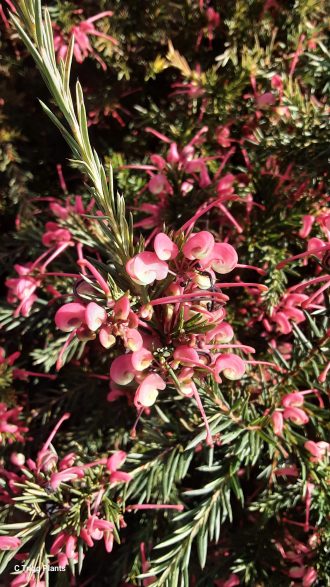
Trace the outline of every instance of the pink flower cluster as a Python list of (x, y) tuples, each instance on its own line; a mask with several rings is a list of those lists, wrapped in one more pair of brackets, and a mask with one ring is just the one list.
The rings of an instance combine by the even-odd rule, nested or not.
[[(103, 506), (103, 498), (115, 484), (128, 483), (132, 480), (131, 474), (120, 470), (128, 456), (123, 450), (117, 450), (111, 455), (86, 464), (75, 464), (79, 457), (72, 451), (59, 459), (52, 443), (61, 425), (71, 416), (66, 412), (57, 423), (38, 453), (36, 460), (26, 459), (12, 458), (12, 464), (19, 470), (19, 474), (1, 468), (3, 483), (0, 489), (0, 501), (13, 504), (13, 499), (20, 496), (24, 490), (25, 482), (32, 482), (42, 488), (46, 487), (48, 493), (58, 493), (65, 500), (64, 513), (70, 506), (72, 498), (77, 499), (77, 490), (84, 486), (85, 475), (91, 470), (96, 470), (96, 490), (87, 493), (82, 491), (81, 518), (77, 527), (66, 523), (65, 530), (57, 531), (61, 523), (62, 508), (58, 508), (59, 522), (49, 528), (52, 541), (49, 552), (50, 556), (55, 557), (54, 563), (63, 568), (77, 564), (79, 559), (78, 550), (82, 547), (82, 558), (86, 549), (93, 548), (96, 542), (103, 540), (105, 549), (108, 553), (112, 552), (115, 537), (119, 528), (125, 528), (126, 524), (121, 509), (121, 505), (118, 501), (118, 512), (113, 521), (107, 518), (108, 512)], [(24, 532), (17, 535), (8, 534), (0, 536), (0, 551), (15, 551), (16, 560), (26, 560), (28, 554), (17, 552), (25, 545)], [(27, 572), (22, 572), (10, 583), (12, 587), (44, 587), (44, 581), (37, 579)], [(126, 511), (161, 509), (174, 509), (182, 512), (183, 505), (151, 504), (132, 504), (126, 507)]]
[[(78, 63), (82, 63), (89, 56), (94, 57), (100, 64), (103, 70), (108, 69), (105, 63), (92, 47), (89, 36), (95, 36), (110, 42), (113, 45), (118, 45), (118, 41), (111, 36), (97, 29), (94, 24), (98, 20), (113, 16), (113, 12), (109, 11), (104, 11), (74, 25), (69, 31), (68, 36), (74, 36), (74, 42), (73, 53), (75, 58)], [(66, 60), (65, 59), (68, 49), (68, 44), (67, 35), (64, 34), (58, 25), (54, 25), (54, 45), (58, 59)], [(79, 9), (74, 12), (81, 14), (83, 10)]]
[[(104, 349), (123, 344), (126, 353), (116, 357), (112, 362), (110, 370), (111, 390), (109, 397), (110, 401), (129, 390), (134, 393), (134, 403), (140, 414), (154, 404), (159, 393), (169, 385), (186, 397), (194, 397), (201, 411), (207, 431), (207, 442), (211, 445), (212, 439), (197, 389), (204, 385), (209, 375), (217, 382), (221, 382), (220, 373), (229, 379), (236, 380), (242, 378), (245, 372), (245, 362), (241, 357), (225, 350), (238, 348), (243, 352), (255, 352), (252, 347), (231, 343), (234, 334), (232, 328), (225, 320), (226, 314), (224, 304), (229, 298), (221, 292), (221, 288), (251, 285), (239, 282), (231, 283), (219, 283), (216, 276), (229, 273), (239, 265), (236, 250), (228, 243), (218, 243), (209, 231), (194, 232), (190, 231), (187, 235), (177, 233), (173, 238), (164, 233), (158, 233), (153, 240), (153, 251), (142, 251), (126, 262), (126, 270), (134, 288), (138, 287), (138, 302), (136, 295), (126, 293), (115, 301), (106, 282), (92, 263), (82, 258), (77, 262), (84, 270), (88, 269), (105, 296), (104, 303), (73, 301), (57, 309), (55, 319), (56, 327), (69, 334), (65, 349), (75, 335), (81, 340), (95, 339), (96, 335)], [(75, 289), (77, 296), (82, 290), (92, 298), (95, 293), (92, 286), (83, 281)], [(155, 297), (153, 289), (158, 281), (160, 285), (161, 297)], [(63, 348), (58, 359), (58, 369), (62, 364)], [(158, 329), (157, 324), (162, 324), (162, 331)], [(187, 333), (184, 325), (188, 325)]]
[[(251, 207), (249, 198), (245, 199), (239, 197), (235, 194), (234, 183), (245, 186), (248, 181), (247, 175), (242, 173), (235, 176), (230, 173), (222, 175), (222, 170), (235, 151), (235, 147), (230, 148), (234, 141), (230, 136), (230, 126), (218, 127), (216, 131), (216, 138), (220, 148), (218, 154), (211, 157), (203, 156), (199, 153), (201, 145), (205, 142), (208, 126), (203, 126), (187, 144), (181, 147), (164, 135), (151, 128), (144, 129), (169, 145), (165, 156), (155, 153), (150, 156), (151, 165), (126, 165), (125, 168), (134, 169), (142, 169), (151, 177), (140, 193), (148, 190), (155, 199), (155, 203), (148, 202), (139, 205), (139, 211), (144, 212), (148, 215), (135, 223), (135, 227), (141, 227), (145, 229), (153, 229), (150, 238), (160, 231), (164, 220), (164, 215), (170, 212), (173, 198), (187, 198), (196, 191), (202, 190), (204, 202), (196, 211), (191, 221), (193, 223), (212, 208), (216, 208), (226, 222), (241, 234), (243, 229), (224, 203), (228, 201), (241, 200), (247, 207)], [(209, 165), (219, 159), (220, 163), (218, 169), (213, 175), (210, 171)]]

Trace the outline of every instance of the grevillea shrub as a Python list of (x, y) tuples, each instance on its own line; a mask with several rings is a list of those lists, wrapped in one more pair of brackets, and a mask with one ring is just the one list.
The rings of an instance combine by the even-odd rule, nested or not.
[(329, 459), (330, 217), (326, 162), (329, 113), (326, 100), (329, 87), (326, 41), (326, 3), (301, 0), (213, 2), (190, 0), (49, 2), (47, 9), (39, 0), (5, 0), (0, 9), (4, 81), (0, 82), (3, 239), (1, 258), (3, 285), (0, 313), (0, 570), (2, 585), (16, 587), (72, 586), (259, 587), (326, 587), (329, 583)]

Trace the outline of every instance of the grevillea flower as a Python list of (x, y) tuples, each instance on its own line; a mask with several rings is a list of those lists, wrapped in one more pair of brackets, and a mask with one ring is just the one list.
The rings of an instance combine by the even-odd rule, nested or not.
[(121, 471), (117, 470), (123, 465), (125, 461), (127, 456), (124, 451), (116, 451), (112, 456), (107, 459), (106, 467), (110, 474), (110, 483), (121, 482), (129, 482), (132, 478), (131, 474)]
[(245, 364), (243, 360), (238, 356), (230, 353), (221, 355), (216, 359), (214, 367), (214, 371), (218, 377), (221, 372), (227, 379), (234, 380), (238, 380), (242, 378), (245, 372)]
[(154, 249), (158, 258), (162, 260), (166, 261), (170, 259), (174, 259), (178, 253), (178, 248), (176, 244), (164, 233), (158, 233), (154, 240)]
[(65, 567), (69, 564), (69, 560), (77, 560), (77, 555), (76, 548), (78, 540), (76, 536), (71, 535), (63, 531), (61, 531), (56, 537), (50, 549), (50, 554), (58, 557), (58, 562), (60, 566)]
[(183, 247), (183, 253), (186, 258), (190, 260), (200, 259), (204, 259), (210, 256), (213, 250), (214, 246), (214, 238), (210, 232), (204, 231), (199, 232), (199, 233), (191, 235), (186, 242)]
[(94, 302), (90, 302), (87, 306), (85, 312), (85, 321), (88, 327), (91, 331), (95, 331), (99, 329), (102, 324), (106, 321), (107, 317), (106, 311), (104, 309)]
[(132, 351), (137, 351), (141, 349), (143, 345), (143, 339), (141, 335), (137, 329), (131, 328), (125, 328), (123, 332), (123, 336), (124, 342), (126, 348)]
[(224, 343), (229, 343), (234, 336), (234, 332), (231, 326), (227, 322), (223, 322), (218, 325), (213, 329), (206, 333), (205, 339), (208, 344), (211, 340), (212, 341), (219, 344)]
[(18, 316), (20, 314), (25, 317), (29, 315), (33, 304), (38, 298), (36, 294), (34, 293), (40, 284), (40, 280), (28, 274), (32, 271), (32, 264), (23, 265), (15, 264), (14, 267), (19, 276), (18, 278), (12, 278), (6, 279), (5, 284), (8, 288), (7, 301), (11, 304), (18, 302), (20, 303), (14, 313)]
[(274, 433), (279, 436), (282, 436), (284, 424), (284, 421), (282, 412), (276, 410), (272, 413), (271, 417), (271, 420), (273, 425)]
[(132, 354), (127, 354), (116, 357), (113, 361), (110, 368), (110, 379), (119, 385), (126, 385), (133, 381), (135, 372), (132, 362)]
[(196, 350), (186, 345), (183, 345), (176, 348), (173, 354), (174, 360), (180, 363), (185, 366), (193, 366), (197, 365), (201, 363), (199, 356)]
[(0, 536), (0, 551), (10, 550), (14, 550), (18, 549), (21, 545), (21, 541), (19, 538), (12, 536)]
[(82, 325), (85, 320), (85, 316), (86, 308), (83, 304), (76, 302), (73, 302), (66, 304), (58, 309), (55, 315), (55, 323), (57, 327), (61, 330), (65, 332), (70, 332), (78, 328)]
[(113, 307), (113, 314), (116, 320), (121, 320), (125, 321), (128, 319), (130, 312), (130, 304), (129, 300), (127, 296), (123, 296), (118, 300), (115, 303)]
[(53, 473), (50, 478), (50, 485), (55, 492), (61, 484), (84, 477), (84, 472), (83, 468), (78, 466), (73, 466), (75, 467), (70, 467), (62, 471)]
[[(100, 19), (108, 16), (112, 16), (112, 11), (106, 11), (95, 15), (73, 26), (70, 32), (74, 37), (74, 41), (73, 53), (78, 63), (82, 63), (91, 54), (100, 64), (103, 70), (106, 70), (106, 65), (105, 63), (94, 50), (89, 39), (89, 35), (96, 36), (109, 41), (114, 45), (118, 44), (117, 40), (110, 36), (96, 29), (94, 22)], [(54, 45), (58, 58), (65, 60), (68, 48), (67, 44), (60, 29), (56, 25), (54, 33)]]
[(202, 261), (201, 266), (204, 267), (210, 267), (217, 273), (224, 274), (228, 273), (233, 270), (236, 266), (238, 262), (238, 257), (235, 249), (230, 244), (226, 243), (215, 243), (215, 244), (210, 254)]
[(108, 349), (115, 345), (116, 341), (115, 337), (112, 333), (112, 327), (110, 326), (103, 326), (100, 330), (98, 336), (99, 336), (99, 340), (101, 344), (104, 348)]
[(193, 397), (197, 395), (197, 389), (196, 384), (191, 380), (194, 375), (194, 370), (192, 369), (184, 368), (178, 376), (178, 380), (180, 384), (178, 390), (183, 396), (188, 397)]
[(311, 460), (313, 462), (319, 462), (328, 454), (330, 454), (330, 445), (328, 442), (322, 441), (317, 442), (311, 441), (307, 441), (304, 445), (305, 449), (312, 455)]
[(151, 373), (141, 383), (136, 391), (134, 399), (134, 403), (137, 408), (149, 407), (154, 404), (157, 398), (158, 394), (158, 390), (163, 390), (166, 388), (166, 384), (163, 380), (159, 375), (155, 373)]
[(113, 536), (114, 524), (107, 520), (101, 519), (95, 515), (90, 515), (87, 520), (86, 527), (81, 529), (80, 536), (89, 547), (95, 546), (93, 540), (101, 540), (103, 537), (107, 553), (108, 552), (111, 552), (113, 547)]
[(25, 456), (23, 453), (19, 453), (15, 452), (11, 454), (10, 459), (11, 463), (18, 467), (22, 467), (24, 465), (25, 461)]
[(16, 441), (17, 442), (24, 442), (24, 433), (28, 431), (28, 427), (24, 426), (20, 420), (20, 416), (23, 409), (21, 406), (10, 408), (2, 401), (0, 404), (0, 445), (7, 444), (11, 444)]
[(289, 420), (295, 424), (298, 425), (303, 425), (309, 422), (309, 418), (305, 411), (300, 408), (296, 407), (289, 407), (284, 410), (283, 415), (284, 420)]
[(304, 215), (302, 219), (302, 223), (303, 225), (301, 229), (299, 231), (299, 236), (302, 238), (307, 238), (309, 235), (312, 229), (313, 225), (315, 221), (315, 216), (311, 215)]
[(148, 184), (148, 188), (151, 193), (155, 195), (158, 195), (164, 193), (170, 193), (172, 192), (172, 188), (168, 181), (166, 176), (162, 174), (158, 174), (152, 176)]
[(161, 280), (165, 279), (168, 273), (168, 266), (166, 262), (159, 259), (156, 253), (146, 251), (138, 254), (127, 262), (126, 267), (127, 272), (133, 281), (141, 285), (146, 285), (151, 284), (156, 280)]
[(180, 161), (180, 157), (177, 145), (176, 143), (171, 143), (171, 144), (168, 151), (166, 159), (167, 159), (168, 163), (173, 164), (175, 164), (179, 162)]
[(145, 348), (141, 348), (141, 349), (132, 353), (131, 357), (131, 361), (133, 368), (137, 371), (142, 371), (148, 368), (151, 364), (153, 360), (153, 356), (151, 352)]
[(45, 226), (46, 230), (42, 238), (42, 243), (47, 247), (52, 247), (55, 245), (59, 245), (63, 243), (71, 241), (71, 235), (68, 230), (61, 227), (57, 224), (53, 222), (47, 222)]
[(281, 403), (285, 408), (294, 406), (295, 407), (299, 407), (303, 405), (304, 401), (304, 397), (301, 393), (297, 392), (293, 392), (286, 395), (282, 398)]

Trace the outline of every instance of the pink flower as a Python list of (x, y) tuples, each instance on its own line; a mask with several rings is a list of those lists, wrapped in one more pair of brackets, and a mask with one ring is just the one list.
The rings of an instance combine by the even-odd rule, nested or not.
[(58, 309), (55, 315), (55, 323), (57, 327), (61, 330), (65, 332), (70, 332), (78, 328), (82, 325), (85, 320), (85, 316), (86, 308), (83, 304), (75, 302), (70, 303), (66, 304)]
[(280, 92), (278, 93), (282, 93), (283, 89), (283, 82), (279, 74), (274, 74), (271, 79), (271, 84), (272, 88), (276, 89)]
[(292, 422), (297, 425), (303, 425), (307, 423), (308, 423), (309, 419), (308, 415), (301, 409), (297, 407), (289, 407), (284, 410), (283, 414), (283, 418), (286, 420), (290, 420)]
[[(65, 532), (61, 531), (56, 537), (50, 549), (50, 554), (58, 557), (58, 562), (60, 566), (66, 567), (69, 563), (69, 559), (76, 560), (77, 556), (76, 550), (77, 542), (77, 537), (69, 534)], [(62, 551), (65, 550), (65, 553)]]
[(99, 340), (102, 346), (107, 349), (111, 348), (116, 342), (116, 338), (115, 337), (112, 333), (112, 327), (110, 326), (103, 326), (100, 330), (98, 334), (99, 338)]
[(105, 322), (107, 318), (107, 314), (105, 310), (100, 306), (94, 302), (90, 302), (87, 306), (85, 312), (85, 321), (89, 329), (94, 332)]
[(25, 461), (25, 455), (22, 453), (17, 453), (15, 452), (11, 454), (10, 459), (11, 463), (18, 467), (22, 467), (24, 465)]
[(64, 220), (66, 220), (68, 217), (70, 213), (70, 207), (67, 207), (63, 206), (56, 202), (52, 202), (48, 205), (53, 214)]
[(158, 390), (163, 390), (166, 388), (166, 384), (163, 380), (157, 373), (152, 373), (146, 377), (139, 386), (135, 394), (134, 401), (135, 406), (139, 409), (143, 407), (149, 407), (154, 404), (158, 395)]
[(296, 567), (292, 567), (289, 571), (289, 573), (288, 573), (291, 578), (298, 579), (302, 578), (305, 572), (305, 568), (302, 566), (298, 566)]
[(123, 333), (123, 337), (124, 343), (126, 348), (132, 351), (137, 351), (141, 349), (143, 345), (143, 339), (141, 335), (137, 329), (131, 328), (125, 328)]
[(275, 410), (271, 416), (271, 420), (273, 425), (274, 433), (279, 436), (282, 436), (284, 424), (282, 412)]
[(235, 180), (235, 176), (231, 174), (227, 174), (221, 178), (217, 185), (217, 192), (219, 196), (233, 194), (234, 192), (233, 184)]
[(302, 587), (311, 587), (318, 577), (317, 572), (314, 567), (307, 567), (303, 576)]
[(58, 458), (57, 454), (52, 450), (51, 449), (43, 452), (40, 451), (38, 454), (38, 458), (37, 461), (38, 469), (47, 472), (54, 470), (57, 464)]
[(21, 545), (21, 541), (19, 538), (12, 536), (0, 536), (0, 551), (10, 550), (14, 550), (18, 549)]
[(183, 396), (188, 397), (192, 397), (197, 395), (197, 389), (195, 383), (191, 380), (194, 374), (194, 370), (190, 368), (183, 368), (178, 377), (178, 381), (180, 382), (180, 386), (178, 390)]
[(305, 449), (309, 451), (312, 456), (311, 461), (314, 462), (320, 462), (329, 452), (330, 454), (330, 445), (328, 442), (322, 441), (317, 442), (311, 441), (307, 441), (304, 445)]
[(184, 181), (183, 183), (182, 181), (181, 187), (180, 189), (183, 196), (185, 196), (192, 190), (194, 186), (192, 181)]
[(149, 191), (154, 195), (158, 195), (162, 193), (171, 193), (172, 189), (165, 175), (161, 174), (156, 174), (158, 175), (153, 175), (149, 181), (148, 186)]
[(65, 553), (68, 559), (74, 559), (76, 553), (75, 553), (77, 542), (77, 537), (72, 535), (69, 535), (66, 541)]
[(312, 215), (304, 215), (302, 221), (303, 219), (303, 225), (298, 234), (302, 238), (306, 238), (308, 237), (310, 233), (315, 220), (315, 217)]
[(53, 490), (57, 490), (61, 483), (64, 483), (84, 477), (84, 472), (83, 468), (78, 466), (74, 466), (59, 472), (53, 473), (50, 478), (50, 485)]
[(26, 318), (29, 314), (34, 302), (38, 299), (34, 292), (40, 284), (40, 280), (28, 275), (32, 269), (31, 263), (26, 265), (26, 266), (15, 264), (14, 267), (19, 276), (18, 278), (10, 278), (5, 281), (5, 285), (9, 290), (7, 296), (8, 303), (12, 304), (21, 301), (15, 312), (15, 316), (21, 314)]
[(150, 161), (160, 170), (164, 169), (166, 167), (166, 163), (165, 159), (161, 156), (157, 154), (154, 154), (150, 156)]
[(145, 348), (141, 348), (140, 350), (133, 352), (131, 356), (131, 360), (133, 368), (137, 371), (142, 371), (148, 368), (151, 364), (153, 360), (153, 356), (151, 352)]
[(167, 158), (168, 163), (169, 163), (172, 165), (178, 163), (180, 160), (180, 156), (178, 150), (177, 144), (172, 142), (168, 151)]
[(108, 458), (107, 463), (107, 468), (110, 473), (115, 471), (123, 465), (126, 459), (127, 455), (125, 451), (120, 451), (120, 450), (115, 452), (112, 456)]
[(57, 224), (53, 222), (47, 222), (45, 226), (46, 230), (42, 237), (42, 242), (46, 247), (50, 247), (61, 244), (67, 242), (71, 241), (71, 236), (70, 232), (66, 229), (62, 228)]
[(133, 281), (141, 285), (146, 285), (151, 284), (156, 280), (161, 280), (165, 279), (168, 273), (168, 266), (166, 262), (159, 259), (155, 253), (146, 251), (138, 254), (127, 262), (126, 267), (127, 272)]
[(116, 320), (120, 320), (125, 321), (127, 320), (130, 312), (130, 303), (128, 297), (124, 295), (123, 297), (116, 301), (113, 307), (113, 314)]
[(21, 433), (27, 432), (28, 428), (22, 425), (20, 421), (20, 415), (23, 409), (21, 406), (9, 409), (7, 405), (1, 402), (0, 405), (0, 445), (6, 443), (10, 444), (15, 441), (18, 442), (24, 442), (24, 437)]
[(113, 536), (114, 524), (111, 522), (106, 520), (100, 519), (95, 515), (89, 517), (87, 521), (86, 528), (83, 528), (80, 533), (80, 537), (84, 540), (86, 544), (90, 547), (94, 546), (93, 540), (99, 540), (104, 539), (106, 550), (107, 552), (111, 552), (113, 547)]
[(218, 376), (221, 371), (227, 379), (234, 380), (238, 380), (242, 378), (245, 372), (245, 364), (243, 360), (238, 356), (230, 353), (221, 355), (216, 359), (214, 367), (215, 374)]
[(298, 392), (294, 392), (286, 395), (282, 397), (281, 403), (285, 408), (290, 407), (298, 407), (302, 406), (304, 402), (304, 398), (302, 394)]
[(186, 242), (183, 247), (183, 253), (186, 258), (190, 260), (200, 259), (204, 259), (209, 256), (212, 252), (214, 247), (214, 239), (211, 233), (207, 231), (201, 231), (201, 232), (191, 235)]
[(238, 257), (235, 249), (230, 244), (226, 243), (215, 243), (211, 253), (207, 258), (202, 261), (201, 265), (204, 267), (210, 267), (216, 272), (221, 274), (225, 274), (233, 270), (236, 266), (238, 262)]
[(166, 261), (170, 259), (174, 259), (178, 253), (178, 248), (176, 244), (164, 233), (158, 233), (154, 240), (154, 249), (158, 258), (161, 260)]
[[(100, 64), (103, 70), (106, 70), (106, 65), (102, 59), (96, 54), (91, 45), (88, 35), (98, 36), (99, 37), (109, 41), (113, 44), (117, 45), (118, 43), (114, 38), (96, 29), (93, 23), (97, 20), (113, 14), (111, 11), (106, 11), (95, 15), (80, 23), (72, 27), (71, 32), (74, 36), (75, 42), (73, 52), (78, 63), (82, 63), (89, 54), (93, 55)], [(60, 29), (55, 27), (54, 42), (55, 50), (59, 59), (65, 59), (68, 47)]]
[(288, 319), (288, 318), (284, 312), (275, 312), (272, 316), (272, 320), (277, 324), (278, 328), (279, 331), (283, 334), (288, 334), (292, 331), (292, 327)]
[(180, 363), (185, 366), (193, 366), (201, 363), (199, 356), (196, 350), (186, 345), (181, 345), (175, 349), (173, 354), (174, 360)]
[(55, 555), (59, 553), (62, 547), (63, 547), (67, 540), (68, 536), (69, 535), (64, 532), (59, 532), (50, 548), (50, 554)]
[(116, 357), (113, 361), (110, 368), (110, 376), (111, 380), (120, 385), (126, 385), (133, 381), (135, 373), (132, 363), (131, 354), (127, 354)]
[(118, 469), (122, 466), (126, 459), (127, 454), (123, 451), (116, 451), (112, 456), (108, 458), (106, 466), (108, 471), (110, 472), (110, 483), (121, 482), (129, 482), (132, 478), (132, 476), (126, 472), (118, 471)]
[(225, 127), (217, 127), (215, 131), (216, 135), (216, 139), (218, 143), (221, 147), (226, 148), (230, 147), (231, 142), (230, 139), (230, 131), (228, 127), (224, 126)]
[(58, 469), (62, 471), (63, 470), (67, 469), (68, 467), (72, 467), (77, 457), (77, 456), (75, 453), (71, 452), (64, 456), (60, 461), (58, 465)]
[(232, 339), (235, 333), (229, 323), (223, 322), (215, 327), (214, 329), (206, 333), (205, 338), (206, 342), (208, 343), (211, 341), (218, 344), (225, 343), (229, 343)]
[(257, 96), (256, 97), (256, 104), (258, 108), (266, 108), (275, 104), (276, 100), (275, 96), (270, 92), (266, 92)]

